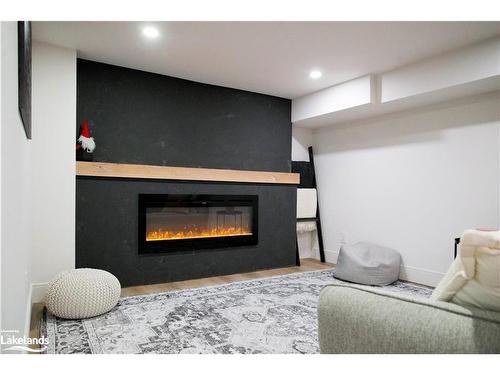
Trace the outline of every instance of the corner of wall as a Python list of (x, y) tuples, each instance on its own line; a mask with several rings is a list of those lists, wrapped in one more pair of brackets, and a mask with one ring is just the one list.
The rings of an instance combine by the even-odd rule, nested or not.
[(31, 160), (32, 150), (32, 143), (27, 139), (18, 109), (18, 95), (17, 32), (17, 22), (1, 22), (1, 142), (1, 219), (1, 304), (1, 329), (17, 331), (19, 336), (26, 333), (29, 329), (29, 325), (31, 306), (30, 285), (30, 259), (32, 244), (32, 224), (31, 220), (32, 206), (32, 164)]
[[(34, 42), (33, 46), (32, 101), (33, 123), (33, 188), (34, 204), (32, 218), (34, 223), (31, 274), (32, 303), (40, 302), (43, 298), (46, 283), (59, 272), (75, 267), (75, 176), (76, 164), (74, 151), (76, 118), (76, 50), (39, 42)], [(46, 174), (46, 165), (50, 165), (52, 173)], [(50, 235), (58, 232), (58, 237)], [(47, 149), (47, 143), (52, 146)], [(38, 157), (43, 154), (43, 158)]]
[(309, 161), (308, 147), (312, 145), (312, 130), (307, 128), (301, 128), (294, 126), (292, 128), (292, 161)]
[[(0, 286), (2, 284), (1, 280), (2, 260), (2, 245), (1, 247), (2, 239), (2, 214), (1, 216), (2, 208), (2, 198), (1, 200), (2, 192), (2, 178), (1, 167), (2, 157), (0, 151)], [(0, 145), (2, 140), (2, 99), (2, 88), (0, 83)], [(2, 50), (2, 34), (3, 22), (0, 21), (0, 54)], [(2, 59), (0, 55), (0, 82), (1, 84), (2, 78)], [(2, 325), (2, 310), (0, 307), (0, 333), (3, 330)], [(0, 287), (0, 306), (2, 299), (2, 288)], [(0, 355), (2, 350), (0, 345)]]

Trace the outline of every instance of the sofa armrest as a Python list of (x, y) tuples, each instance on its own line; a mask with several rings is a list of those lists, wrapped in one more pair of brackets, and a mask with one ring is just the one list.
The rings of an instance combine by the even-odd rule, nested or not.
[(337, 285), (326, 286), (321, 292), (318, 307), (320, 353), (500, 353), (500, 313), (467, 308), (449, 303), (432, 301), (427, 299), (407, 297), (368, 287)]

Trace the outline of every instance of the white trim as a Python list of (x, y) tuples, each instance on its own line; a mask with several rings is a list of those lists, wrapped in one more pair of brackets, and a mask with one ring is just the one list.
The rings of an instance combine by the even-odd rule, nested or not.
[[(400, 272), (400, 279), (403, 280), (434, 287), (438, 285), (439, 281), (444, 277), (444, 273), (409, 266), (401, 265)], [(337, 262), (339, 251), (325, 250), (325, 262), (336, 264)]]
[[(24, 337), (30, 337), (31, 320), (32, 304), (32, 284), (28, 289), (28, 295), (26, 303), (25, 323), (24, 328)], [(28, 352), (23, 352), (26, 353)]]
[[(30, 337), (31, 323), (32, 307), (33, 303), (38, 303), (43, 301), (48, 285), (48, 283), (31, 283), (28, 289), (28, 295), (26, 303), (26, 308), (24, 330), (24, 337)], [(28, 353), (27, 351), (22, 353)]]
[(440, 281), (443, 277), (444, 273), (413, 267), (407, 266), (402, 265), (400, 271), (400, 279), (421, 284), (434, 287), (437, 286)]
[(325, 258), (325, 260), (326, 262), (336, 264), (339, 252), (338, 251), (324, 250)]
[(48, 282), (44, 283), (32, 283), (30, 289), (31, 301), (32, 305), (34, 303), (38, 303), (43, 302), (45, 295), (47, 289), (49, 284)]

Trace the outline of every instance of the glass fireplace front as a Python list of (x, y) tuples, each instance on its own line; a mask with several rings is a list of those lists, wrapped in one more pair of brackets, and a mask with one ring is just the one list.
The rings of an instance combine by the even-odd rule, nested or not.
[(258, 240), (258, 196), (248, 195), (190, 195), (168, 194), (139, 194), (139, 253), (150, 253), (180, 250), (215, 248), (256, 245)]

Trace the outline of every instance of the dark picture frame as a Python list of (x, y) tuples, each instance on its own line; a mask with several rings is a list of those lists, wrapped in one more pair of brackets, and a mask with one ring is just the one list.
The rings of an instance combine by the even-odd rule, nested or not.
[(18, 101), (19, 111), (26, 135), (28, 139), (32, 139), (31, 99), (32, 95), (31, 91), (32, 61), (32, 46), (31, 25), (31, 21), (18, 21)]

